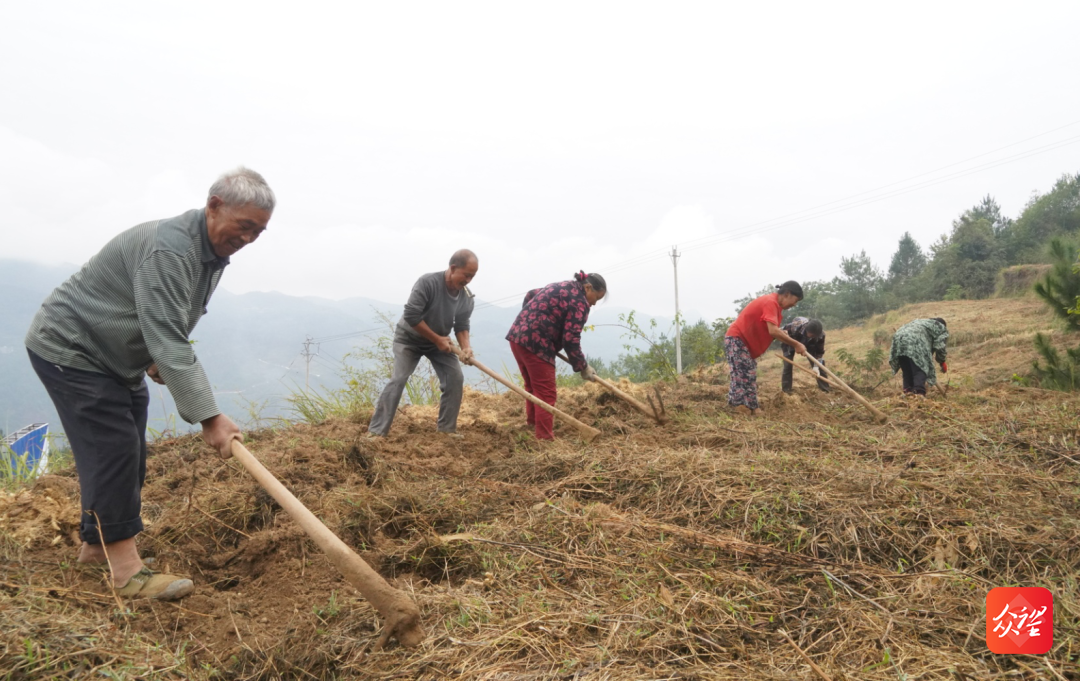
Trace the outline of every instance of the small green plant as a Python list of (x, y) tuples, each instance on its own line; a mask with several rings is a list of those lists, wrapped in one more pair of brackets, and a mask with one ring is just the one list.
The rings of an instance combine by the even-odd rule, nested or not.
[(336, 596), (336, 591), (332, 591), (329, 600), (325, 606), (313, 605), (313, 614), (325, 623), (336, 617), (340, 614), (340, 608)]
[(249, 429), (254, 430), (261, 429), (280, 421), (280, 418), (268, 417), (264, 415), (274, 398), (269, 398), (259, 401), (247, 398), (242, 394), (238, 394), (237, 397), (246, 413), (245, 426)]
[[(286, 398), (295, 414), (308, 423), (320, 424), (331, 418), (349, 418), (364, 410), (373, 407), (383, 387), (392, 376), (395, 358), (393, 352), (394, 321), (387, 315), (379, 311), (380, 320), (387, 325), (387, 332), (375, 340), (371, 346), (353, 349), (342, 358), (339, 373), (345, 384), (344, 388), (323, 392), (294, 386), (290, 395)], [(441, 396), (438, 379), (429, 363), (422, 361), (407, 383), (404, 396), (410, 404), (437, 404)]]
[(958, 284), (953, 284), (947, 288), (943, 296), (943, 300), (949, 301), (960, 300), (966, 298), (964, 287)]
[(674, 380), (677, 375), (676, 369), (669, 358), (666, 346), (673, 344), (666, 334), (657, 334), (658, 322), (650, 318), (647, 329), (637, 322), (636, 311), (632, 310), (628, 313), (620, 313), (619, 318), (620, 324), (613, 325), (624, 329), (623, 338), (628, 340), (637, 339), (644, 340), (649, 346), (644, 351), (627, 341), (623, 346), (627, 353), (620, 358), (620, 363), (628, 368), (633, 380)]
[(864, 390), (872, 390), (890, 378), (892, 374), (888, 369), (885, 351), (880, 347), (871, 347), (862, 358), (842, 348), (836, 351), (835, 356), (840, 366), (835, 370), (852, 388)]
[(11, 489), (17, 488), (32, 480), (34, 476), (34, 469), (27, 462), (27, 455), (17, 454), (5, 445), (0, 445), (0, 483), (4, 488)]
[(873, 336), (873, 342), (875, 347), (889, 347), (891, 344), (893, 332), (884, 328), (879, 328), (874, 331)]

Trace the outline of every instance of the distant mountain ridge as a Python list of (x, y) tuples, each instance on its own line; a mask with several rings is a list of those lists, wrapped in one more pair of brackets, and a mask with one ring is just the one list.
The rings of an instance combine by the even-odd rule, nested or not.
[[(304, 384), (305, 363), (300, 354), (306, 336), (317, 339), (376, 329), (372, 334), (327, 342), (311, 347), (320, 354), (310, 362), (310, 386), (317, 390), (334, 389), (343, 385), (334, 367), (352, 347), (391, 333), (379, 313), (397, 321), (403, 305), (358, 296), (341, 300), (291, 296), (275, 292), (232, 293), (220, 288), (214, 295), (207, 314), (195, 329), (196, 352), (207, 371), (222, 410), (240, 422), (248, 420), (248, 404), (266, 404), (263, 416), (288, 415), (285, 396)], [(27, 360), (23, 339), (33, 317), (49, 293), (79, 268), (71, 265), (53, 266), (21, 261), (0, 259), (0, 427), (7, 433), (32, 422), (49, 422), (55, 431), (61, 430), (53, 406)], [(517, 367), (504, 337), (518, 310), (514, 307), (484, 306), (479, 298), (470, 333), (477, 354), (490, 368)], [(588, 355), (614, 361), (624, 350), (623, 329), (602, 326), (585, 334), (583, 345)], [(151, 383), (150, 428), (159, 431), (169, 427), (188, 428), (175, 414), (175, 408), (167, 390)], [(619, 315), (629, 309), (601, 306), (593, 309), (589, 322), (596, 325), (617, 324)], [(466, 380), (477, 381), (481, 375), (476, 369), (466, 368)], [(656, 318), (662, 329), (669, 328), (672, 319)]]

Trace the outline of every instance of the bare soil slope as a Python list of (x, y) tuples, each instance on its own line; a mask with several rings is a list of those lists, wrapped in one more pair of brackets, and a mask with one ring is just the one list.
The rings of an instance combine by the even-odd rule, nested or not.
[[(904, 401), (887, 385), (872, 398), (892, 418), (882, 426), (841, 396), (820, 394), (797, 377), (794, 397), (778, 395), (777, 359), (762, 363), (766, 418), (746, 420), (728, 410), (723, 372), (705, 372), (661, 389), (672, 423), (659, 428), (594, 385), (563, 392), (559, 405), (605, 433), (586, 447), (564, 429), (555, 445), (538, 446), (525, 426), (521, 399), (513, 395), (467, 394), (458, 441), (434, 434), (434, 407), (406, 407), (386, 440), (362, 439), (367, 418), (249, 433), (248, 447), (327, 524), (421, 606), (430, 637), (420, 649), (369, 652), (380, 627), (374, 612), (234, 461), (221, 461), (193, 437), (156, 443), (149, 466), (142, 548), (168, 569), (193, 575), (197, 592), (180, 603), (119, 602), (108, 596), (101, 576), (72, 566), (78, 508), (74, 475), (43, 478), (30, 489), (0, 497), (0, 669), (17, 679), (98, 676), (157, 678), (624, 679), (1079, 679), (1080, 452), (1079, 396), (1008, 386), (1004, 380), (1031, 360), (1029, 334), (1053, 324), (1028, 300), (918, 305), (858, 328), (829, 332), (830, 346), (871, 347), (874, 331), (916, 316), (946, 316), (954, 337), (952, 387), (924, 401)], [(1046, 657), (994, 656), (985, 647), (984, 598), (989, 587), (1008, 585), (1046, 586), (1055, 596), (1055, 647)]]

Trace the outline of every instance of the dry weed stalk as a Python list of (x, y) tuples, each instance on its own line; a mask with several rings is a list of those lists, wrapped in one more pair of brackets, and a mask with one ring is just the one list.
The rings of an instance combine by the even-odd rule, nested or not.
[[(586, 448), (566, 439), (545, 447), (530, 441), (517, 396), (470, 396), (462, 417), (463, 442), (432, 438), (430, 408), (408, 408), (385, 441), (359, 440), (355, 423), (337, 422), (250, 434), (247, 441), (320, 518), (419, 604), (432, 637), (414, 652), (395, 647), (373, 654), (378, 615), (352, 593), (293, 523), (232, 463), (205, 456), (193, 438), (156, 446), (149, 465), (143, 550), (197, 579), (197, 593), (178, 605), (137, 602), (121, 617), (93, 578), (60, 563), (73, 549), (68, 514), (78, 509), (54, 484), (0, 499), (0, 558), (9, 569), (0, 587), (0, 666), (28, 679), (102, 672), (170, 678), (608, 679), (687, 678), (721, 679), (1074, 678), (1080, 675), (1075, 565), (1080, 562), (1076, 398), (1000, 387), (976, 392), (954, 388), (948, 401), (879, 401), (893, 421), (879, 427), (837, 401), (810, 392), (775, 401), (764, 421), (735, 420), (725, 409), (722, 387), (692, 381), (668, 388), (664, 397), (672, 424), (661, 429), (587, 385), (564, 396), (581, 418), (614, 435)], [(990, 585), (1045, 584), (1055, 592), (1055, 649), (1045, 658), (992, 656), (981, 639), (983, 598)]]

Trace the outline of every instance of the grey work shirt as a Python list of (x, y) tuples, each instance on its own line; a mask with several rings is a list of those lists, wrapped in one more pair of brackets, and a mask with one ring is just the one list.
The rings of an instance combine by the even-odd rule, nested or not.
[(189, 423), (198, 423), (220, 413), (208, 380), (188, 338), (201, 317), (229, 259), (216, 256), (209, 241), (204, 210), (200, 207), (173, 218), (145, 223), (124, 231), (112, 239), (75, 274), (49, 295), (33, 320), (25, 340), (26, 347), (44, 359), (56, 365), (110, 375), (133, 390), (143, 385), (146, 369), (154, 362), (174, 399), (180, 416)]
[(447, 288), (445, 281), (445, 271), (423, 274), (414, 285), (402, 316), (396, 326), (395, 341), (425, 349), (434, 349), (434, 345), (413, 328), (423, 321), (439, 336), (449, 336), (451, 331), (458, 333), (470, 331), (470, 319), (474, 306), (473, 296), (466, 286), (456, 294), (452, 294)]

